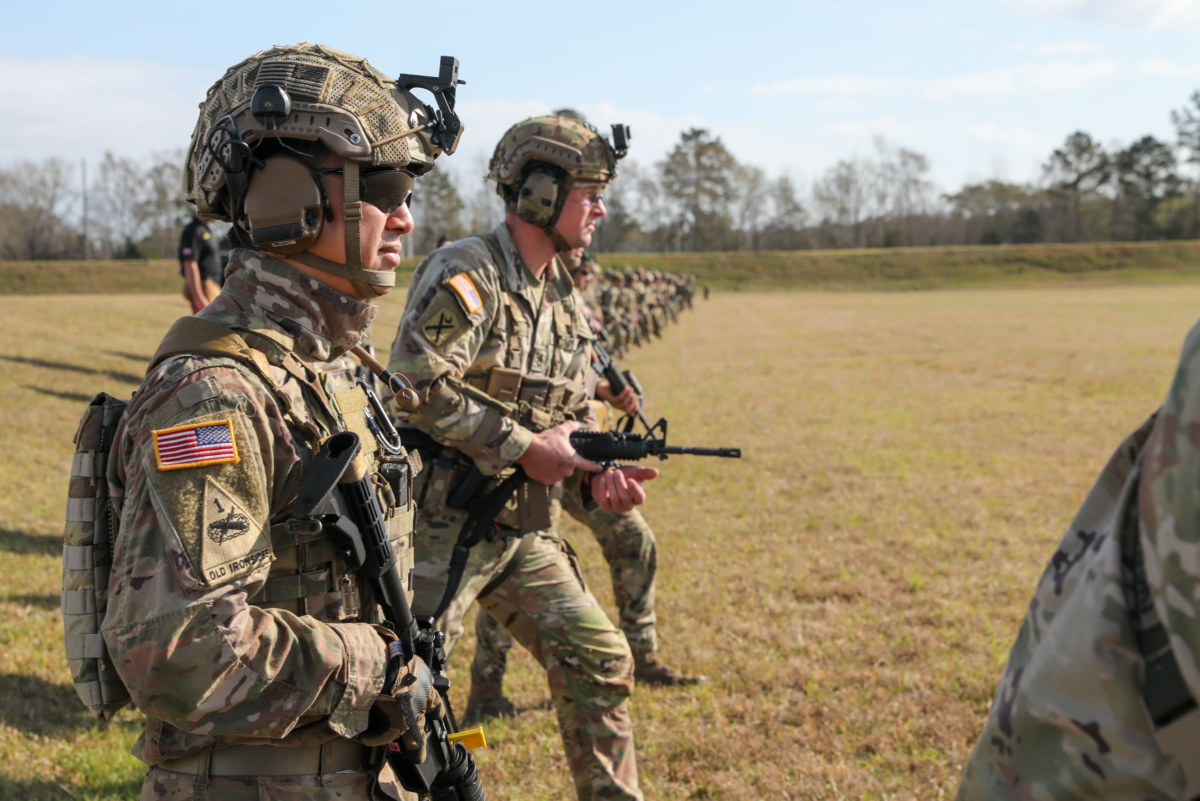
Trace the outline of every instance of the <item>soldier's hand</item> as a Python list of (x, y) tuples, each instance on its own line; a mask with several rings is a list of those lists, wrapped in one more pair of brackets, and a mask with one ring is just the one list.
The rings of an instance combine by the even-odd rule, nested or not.
[(596, 395), (599, 399), (608, 403), (618, 410), (627, 415), (635, 415), (639, 408), (638, 398), (633, 388), (628, 385), (621, 393), (613, 395), (611, 384), (607, 381), (601, 381), (596, 388)]
[(428, 715), (440, 716), (442, 700), (438, 692), (432, 686), (432, 677), (428, 668), (420, 658), (414, 656), (399, 671), (390, 693), (379, 695), (370, 710), (368, 728), (358, 738), (364, 745), (371, 746), (385, 745), (399, 740), (407, 750), (420, 752), (418, 762), (425, 760), (425, 722)]
[(631, 466), (624, 466), (614, 469), (609, 469), (591, 478), (591, 493), (593, 498), (604, 512), (628, 512), (645, 501), (646, 495), (642, 482), (655, 479), (660, 473), (654, 468)]
[(600, 472), (603, 468), (598, 464), (580, 457), (570, 442), (569, 435), (578, 429), (578, 422), (569, 421), (560, 425), (535, 434), (527, 450), (516, 462), (523, 467), (529, 478), (547, 485), (552, 485), (567, 478), (578, 468), (591, 472)]

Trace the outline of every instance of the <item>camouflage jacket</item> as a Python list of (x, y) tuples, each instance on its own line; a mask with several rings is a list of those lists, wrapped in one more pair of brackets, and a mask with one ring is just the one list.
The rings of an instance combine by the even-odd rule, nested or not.
[[(1142, 692), (1146, 666), (1137, 636), (1161, 623), (1191, 696), (1200, 699), (1200, 493), (1200, 326), (1196, 326), (1186, 339), (1175, 378), (1162, 407), (1118, 447), (1063, 537), (1039, 583), (1003, 673), (992, 709), (964, 772), (958, 799), (1181, 799), (1186, 784), (1180, 766), (1161, 750)], [(1132, 590), (1135, 559), (1128, 556), (1139, 544), (1150, 602), (1138, 603)], [(1136, 498), (1137, 524), (1130, 515)]]
[(410, 377), (423, 400), (421, 407), (411, 414), (392, 409), (401, 422), (409, 423), (432, 435), (437, 442), (468, 454), (485, 475), (493, 475), (512, 464), (527, 448), (533, 433), (508, 417), (498, 417), (485, 406), (457, 389), (459, 381), (486, 391), (494, 367), (517, 371), (523, 375), (568, 379), (570, 388), (566, 405), (586, 424), (592, 418), (588, 405), (592, 331), (570, 274), (556, 258), (547, 269), (540, 308), (536, 308), (535, 282), (503, 221), (492, 232), (502, 258), (497, 263), (487, 243), (480, 237), (467, 238), (437, 250), (419, 266), (413, 276), (406, 307), (391, 354), (389, 368)]
[[(265, 352), (282, 400), (251, 367), (233, 359), (209, 356), (173, 356), (151, 370), (130, 404), (115, 440), (110, 484), (120, 513), (103, 635), (121, 679), (148, 720), (133, 753), (147, 765), (237, 743), (307, 746), (360, 733), (382, 685), (386, 657), (383, 638), (358, 610), (376, 610), (367, 590), (339, 561), (328, 541), (289, 535), (282, 529), (318, 440), (345, 428), (359, 433), (373, 468), (379, 463), (374, 440), (361, 422), (364, 396), (345, 371), (326, 371), (322, 363), (341, 355), (360, 340), (377, 310), (320, 284), (270, 255), (235, 249), (223, 291), (199, 316), (236, 330), (251, 347)], [(397, 509), (388, 527), (405, 573), (411, 565), (411, 509)]]

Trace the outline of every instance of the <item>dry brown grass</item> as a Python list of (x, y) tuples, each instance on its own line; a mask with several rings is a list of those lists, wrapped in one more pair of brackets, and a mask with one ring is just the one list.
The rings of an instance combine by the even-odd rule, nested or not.
[[(1028, 597), (1057, 537), (1112, 448), (1158, 404), (1170, 378), (1178, 346), (1200, 307), (1200, 287), (1182, 286), (970, 291), (909, 294), (718, 294), (628, 361), (651, 393), (650, 413), (669, 416), (675, 443), (743, 446), (742, 462), (675, 458), (666, 463), (646, 511), (660, 541), (659, 615), (664, 654), (671, 662), (707, 674), (710, 684), (698, 691), (637, 689), (634, 699), (641, 777), (648, 798), (934, 798), (952, 793)], [(58, 537), (73, 428), (86, 396), (102, 388), (127, 396), (162, 331), (185, 308), (169, 296), (0, 297), (0, 410), (7, 458), (0, 469), (0, 744), (0, 798), (124, 798), (134, 793), (141, 773), (127, 751), (137, 730), (131, 713), (105, 732), (88, 724), (76, 706), (58, 644)], [(563, 798), (572, 795), (544, 680), (527, 654), (513, 658), (509, 691), (530, 713), (488, 728), (493, 748), (479, 754), (490, 799)], [(598, 596), (612, 608), (604, 564), (589, 534), (570, 523), (567, 530)], [(377, 327), (386, 346), (400, 313), (399, 297), (386, 302)], [(468, 637), (453, 659), (460, 700), (472, 645)]]

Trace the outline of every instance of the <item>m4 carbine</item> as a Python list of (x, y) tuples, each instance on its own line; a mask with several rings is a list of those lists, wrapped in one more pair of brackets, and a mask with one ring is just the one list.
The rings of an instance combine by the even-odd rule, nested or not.
[(668, 446), (665, 440), (667, 420), (663, 419), (652, 430), (661, 431), (661, 436), (644, 435), (618, 431), (597, 432), (591, 431), (576, 431), (570, 435), (571, 444), (581, 457), (592, 461), (607, 464), (622, 461), (635, 461), (654, 456), (664, 460), (670, 455), (692, 455), (731, 458), (741, 458), (741, 448), (717, 448)]
[[(432, 688), (442, 696), (442, 717), (426, 716), (425, 731), (413, 735), (426, 741), (426, 757), (419, 762), (419, 753), (395, 741), (387, 747), (386, 758), (405, 790), (439, 801), (486, 801), (474, 761), (460, 740), (483, 745), (482, 729), (458, 733), (448, 695), (450, 681), (443, 674), (446, 661), (443, 632), (432, 630), (432, 619), (421, 628), (412, 613), (373, 482), (359, 453), (361, 440), (354, 432), (339, 432), (325, 441), (303, 481), (288, 528), (291, 533), (311, 535), (328, 531), (348, 564), (370, 580), (375, 599), (383, 610), (386, 625), (397, 634), (405, 660), (419, 655), (432, 673)], [(335, 487), (339, 490), (349, 515), (314, 514)]]

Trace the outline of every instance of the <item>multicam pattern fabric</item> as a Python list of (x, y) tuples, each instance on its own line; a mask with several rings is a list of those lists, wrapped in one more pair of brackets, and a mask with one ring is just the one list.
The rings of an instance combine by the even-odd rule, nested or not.
[[(535, 279), (526, 267), (503, 223), (494, 230), (501, 258), (497, 265), (486, 242), (474, 237), (437, 250), (416, 270), (389, 366), (412, 379), (424, 403), (414, 414), (399, 415), (401, 423), (415, 425), (445, 447), (441, 452), (452, 462), (460, 448), (477, 446), (473, 461), (487, 476), (503, 472), (525, 451), (532, 433), (508, 419), (489, 417), (487, 408), (454, 388), (458, 380), (484, 387), (492, 368), (518, 369), (527, 375), (567, 378), (575, 388), (579, 416), (591, 423), (584, 378), (589, 373), (591, 332), (568, 273), (556, 260), (548, 270), (540, 307), (536, 305)], [(628, 700), (633, 684), (633, 663), (628, 644), (584, 585), (570, 551), (553, 530), (526, 535), (537, 538), (521, 565), (484, 602), (545, 665), (579, 799), (640, 799)], [(432, 614), (443, 595), (451, 555), (466, 515), (445, 505), (451, 476), (435, 464), (420, 475), (415, 488), (419, 511), (416, 525), (415, 614)], [(505, 568), (519, 544), (511, 535), (483, 541), (472, 550), (459, 590), (438, 625), (447, 635), (447, 650), (458, 641), (464, 616), (483, 588)], [(443, 313), (455, 315), (458, 331), (435, 346), (425, 332), (426, 323)], [(465, 272), (480, 296), (481, 308), (471, 312), (448, 281)], [(565, 492), (578, 493), (578, 476), (566, 483)], [(431, 411), (430, 399), (439, 399), (440, 410)]]
[[(1139, 537), (1154, 612), (1167, 630), (1173, 652), (1192, 697), (1200, 699), (1200, 501), (1195, 491), (1200, 482), (1200, 326), (1189, 332), (1173, 383), (1161, 410), (1122, 443), (1102, 473), (1055, 552), (1037, 588), (1001, 678), (992, 710), (966, 767), (958, 799), (1179, 799), (1186, 788), (1180, 766), (1161, 751), (1142, 693), (1145, 663), (1136, 640), (1129, 592), (1130, 572), (1122, 563), (1122, 535)], [(1138, 532), (1124, 531), (1125, 510), (1137, 494)]]
[[(265, 352), (286, 404), (244, 363), (221, 357), (177, 356), (151, 370), (127, 411), (116, 439), (110, 483), (121, 512), (103, 633), (117, 670), (147, 721), (133, 753), (149, 766), (229, 745), (310, 746), (359, 734), (366, 728), (368, 711), (381, 690), (386, 656), (384, 642), (369, 613), (361, 623), (358, 609), (375, 609), (366, 586), (357, 586), (327, 541), (290, 536), (279, 523), (288, 517), (300, 482), (314, 454), (315, 439), (345, 428), (344, 416), (319, 395), (338, 397), (353, 383), (345, 371), (327, 372), (323, 363), (342, 354), (360, 340), (376, 309), (329, 289), (272, 256), (235, 249), (222, 295), (204, 310), (203, 317), (236, 330), (253, 347)], [(151, 432), (212, 419), (232, 420), (240, 461), (161, 472), (155, 462)], [(411, 511), (399, 509), (388, 526), (405, 575), (411, 563)], [(273, 797), (333, 798), (328, 789), (282, 789)], [(149, 777), (143, 797), (177, 797), (168, 788), (160, 792)], [(266, 544), (267, 557), (247, 561), (244, 557), (259, 551)], [(364, 440), (364, 451), (376, 459), (374, 440)], [(310, 421), (312, 431), (297, 430), (295, 419)], [(219, 574), (212, 569), (218, 556), (229, 569)]]
[(612, 269), (604, 271), (584, 295), (593, 316), (601, 322), (614, 356), (624, 355), (632, 346), (642, 347), (653, 336), (661, 337), (668, 323), (677, 322), (680, 310), (692, 308), (695, 291), (695, 276), (647, 271), (640, 267), (636, 270), (626, 265), (622, 272)]
[[(620, 627), (633, 652), (648, 653), (658, 650), (654, 605), (657, 552), (653, 531), (637, 509), (624, 513), (606, 512), (597, 508), (588, 510), (569, 493), (552, 502), (552, 517), (556, 527), (563, 508), (575, 519), (587, 526), (593, 533), (609, 566), (614, 595), (618, 607)], [(476, 618), (476, 647), (471, 669), (472, 681), (492, 689), (492, 696), (500, 694), (506, 667), (506, 657), (514, 642), (512, 635), (489, 614), (481, 613)]]

